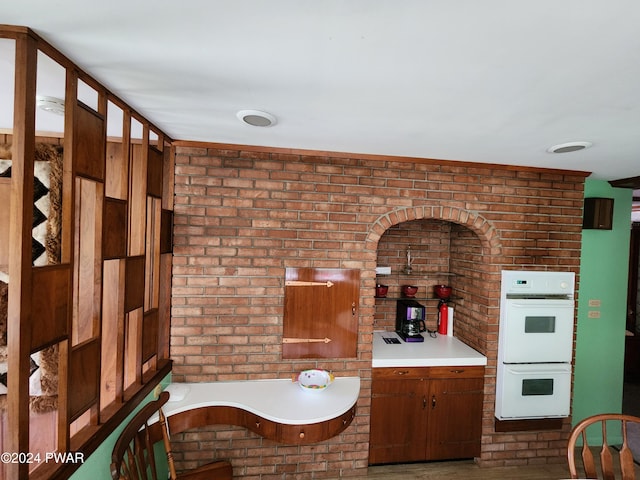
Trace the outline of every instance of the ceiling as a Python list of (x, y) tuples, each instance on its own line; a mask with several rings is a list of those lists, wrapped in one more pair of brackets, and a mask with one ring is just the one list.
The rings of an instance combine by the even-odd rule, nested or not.
[[(640, 176), (640, 2), (633, 0), (234, 0), (111, 0), (105, 3), (82, 0), (21, 0), (8, 3), (0, 14), (0, 23), (28, 26), (174, 139), (493, 163), (590, 171), (593, 178), (611, 180)], [(255, 127), (242, 123), (235, 114), (242, 109), (265, 110), (278, 118), (274, 127)], [(550, 146), (574, 141), (592, 142), (592, 148), (564, 154), (546, 153)]]

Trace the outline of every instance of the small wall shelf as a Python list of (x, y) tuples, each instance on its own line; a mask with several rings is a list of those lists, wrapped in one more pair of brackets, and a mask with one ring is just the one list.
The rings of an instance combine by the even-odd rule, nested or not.
[[(387, 297), (373, 297), (377, 300), (384, 300), (382, 301), (390, 300), (394, 301), (399, 300), (411, 300), (427, 302), (438, 302), (441, 300), (437, 297), (394, 297), (391, 296)], [(462, 299), (462, 297), (452, 296), (446, 301), (450, 302), (454, 302)]]
[(462, 276), (460, 274), (449, 272), (419, 271), (414, 271), (410, 273), (407, 273), (401, 270), (401, 271), (392, 272), (389, 274), (377, 274), (376, 277), (400, 277), (421, 278), (425, 278), (442, 277), (444, 276), (449, 277)]

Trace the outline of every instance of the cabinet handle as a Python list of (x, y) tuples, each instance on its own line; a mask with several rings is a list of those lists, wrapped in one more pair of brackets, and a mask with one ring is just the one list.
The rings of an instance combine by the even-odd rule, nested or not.
[(260, 428), (260, 422), (258, 422), (260, 421), (256, 422), (256, 428)]
[(450, 373), (457, 374), (465, 373), (463, 372), (466, 370), (462, 369), (458, 369), (454, 370), (451, 370)]
[(352, 316), (355, 316), (356, 314), (356, 303), (354, 302), (352, 302)]
[(436, 405), (436, 399), (435, 395), (433, 395), (431, 401), (432, 410), (433, 409), (435, 409)]
[(406, 375), (410, 372), (408, 371), (395, 371), (394, 373), (397, 375)]
[(301, 439), (303, 439), (305, 437), (305, 433), (304, 432), (300, 432), (299, 437)]
[(427, 402), (426, 397), (427, 396), (423, 396), (423, 410), (426, 409)]

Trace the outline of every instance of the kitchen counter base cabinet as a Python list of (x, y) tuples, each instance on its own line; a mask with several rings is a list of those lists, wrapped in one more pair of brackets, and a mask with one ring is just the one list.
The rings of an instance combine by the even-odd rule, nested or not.
[(372, 393), (369, 464), (399, 463), (419, 461), (472, 458), (480, 455), (484, 378), (484, 367), (479, 366), (463, 367), (440, 367), (374, 368), (372, 376)]
[[(427, 428), (426, 416), (423, 412), (426, 399), (423, 392), (425, 379), (420, 375), (421, 368), (394, 369), (384, 369), (373, 369), (371, 413), (370, 418), (370, 441), (369, 464), (392, 463), (401, 463), (425, 460), (424, 442), (416, 442), (415, 439), (423, 435)], [(384, 375), (395, 371), (398, 378), (391, 375)], [(375, 377), (378, 370), (383, 370), (380, 374), (379, 378)]]

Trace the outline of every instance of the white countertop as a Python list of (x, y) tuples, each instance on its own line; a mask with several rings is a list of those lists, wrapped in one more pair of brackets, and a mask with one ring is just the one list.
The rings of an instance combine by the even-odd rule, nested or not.
[[(404, 342), (395, 332), (381, 331), (374, 331), (372, 368), (387, 367), (419, 367), (442, 366), (483, 366), (487, 364), (487, 358), (455, 337), (439, 335), (435, 338), (430, 337), (428, 333), (423, 333), (424, 341), (418, 343)], [(387, 344), (383, 339), (384, 337), (400, 339), (400, 344)]]
[(298, 384), (288, 379), (276, 379), (218, 382), (186, 383), (173, 383), (165, 389), (171, 393), (170, 401), (163, 407), (164, 414), (168, 416), (196, 408), (212, 406), (227, 406), (236, 407), (255, 414), (265, 419), (284, 424), (302, 425), (327, 421), (336, 418), (349, 410), (358, 400), (360, 388), (360, 377), (337, 377), (324, 391), (303, 391)]

